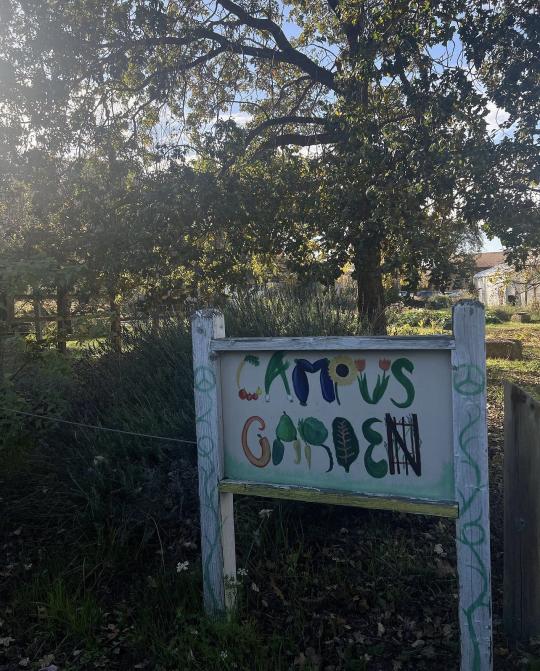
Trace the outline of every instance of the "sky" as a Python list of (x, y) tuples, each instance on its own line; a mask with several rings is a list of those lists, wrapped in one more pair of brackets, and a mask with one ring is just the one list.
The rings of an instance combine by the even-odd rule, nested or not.
[(496, 236), (493, 240), (489, 240), (484, 234), (483, 239), (483, 245), (481, 249), (482, 252), (489, 252), (500, 251), (504, 248), (501, 242)]

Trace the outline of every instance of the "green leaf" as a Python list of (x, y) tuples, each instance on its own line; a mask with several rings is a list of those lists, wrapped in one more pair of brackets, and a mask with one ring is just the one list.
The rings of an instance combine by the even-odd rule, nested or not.
[(336, 417), (332, 423), (332, 433), (337, 462), (348, 472), (351, 465), (359, 456), (359, 445), (357, 437), (351, 424), (346, 418), (340, 417)]

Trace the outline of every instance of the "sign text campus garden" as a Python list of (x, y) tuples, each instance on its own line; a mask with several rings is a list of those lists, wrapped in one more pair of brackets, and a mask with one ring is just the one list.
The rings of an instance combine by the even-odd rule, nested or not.
[(215, 311), (198, 312), (193, 321), (193, 339), (205, 608), (213, 613), (222, 611), (234, 603), (235, 558), (233, 500), (234, 493), (433, 514), (456, 518), (460, 604), (462, 669), (491, 669), (491, 609), (485, 381), (484, 316), (481, 304), (465, 300), (454, 308), (454, 336), (411, 337), (352, 337), (225, 339), (223, 317)]

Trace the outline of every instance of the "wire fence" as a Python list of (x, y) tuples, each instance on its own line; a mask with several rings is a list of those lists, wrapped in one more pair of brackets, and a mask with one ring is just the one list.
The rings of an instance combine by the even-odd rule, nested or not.
[(121, 429), (89, 424), (68, 420), (62, 418), (46, 415), (18, 410), (10, 408), (0, 408), (0, 412), (10, 413), (44, 420), (78, 427), (88, 429), (109, 432), (126, 435), (151, 439), (174, 442), (184, 444), (197, 445), (196, 441), (156, 435), (136, 432)]

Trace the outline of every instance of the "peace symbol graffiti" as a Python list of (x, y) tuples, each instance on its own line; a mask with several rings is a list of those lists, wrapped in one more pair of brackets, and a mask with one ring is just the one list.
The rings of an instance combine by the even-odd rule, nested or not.
[(207, 392), (214, 388), (216, 384), (216, 378), (214, 373), (210, 367), (201, 365), (197, 367), (194, 371), (194, 385), (197, 390), (203, 392)]
[(461, 364), (454, 369), (453, 385), (455, 390), (460, 394), (466, 396), (473, 396), (482, 392), (485, 387), (485, 377), (481, 368), (473, 364)]

